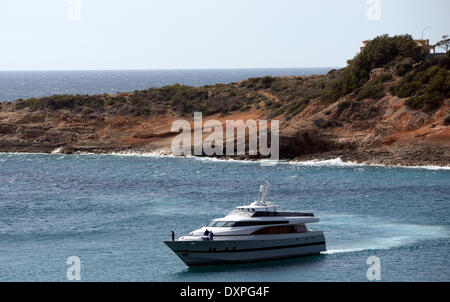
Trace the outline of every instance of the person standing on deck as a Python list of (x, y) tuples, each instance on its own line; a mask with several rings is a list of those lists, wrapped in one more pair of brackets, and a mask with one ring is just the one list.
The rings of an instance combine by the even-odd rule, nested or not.
[(212, 242), (214, 235), (212, 231), (211, 230), (209, 233), (209, 238)]

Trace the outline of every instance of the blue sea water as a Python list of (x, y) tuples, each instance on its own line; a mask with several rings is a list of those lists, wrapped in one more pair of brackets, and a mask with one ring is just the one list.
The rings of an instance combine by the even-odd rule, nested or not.
[(252, 77), (298, 75), (325, 74), (333, 68), (272, 68), (268, 69), (216, 69), (194, 70), (139, 70), (83, 71), (0, 71), (0, 101), (11, 101), (21, 98), (40, 97), (58, 94), (95, 94), (125, 92), (169, 85), (177, 83), (192, 86), (213, 85), (219, 83), (225, 84), (242, 80)]
[[(450, 170), (348, 165), (335, 161), (311, 164), (282, 163), (275, 166), (262, 166), (256, 162), (222, 161), (207, 159), (109, 155), (0, 154), (0, 281), (66, 281), (67, 260), (68, 256), (78, 256), (81, 261), (81, 277), (83, 281), (367, 281), (367, 257), (378, 256), (381, 262), (381, 277), (383, 281), (450, 281)], [(161, 241), (170, 237), (171, 228), (179, 235), (197, 228), (214, 218), (223, 216), (236, 206), (257, 197), (258, 187), (269, 179), (273, 185), (268, 199), (279, 205), (281, 209), (313, 211), (322, 221), (317, 224), (312, 224), (310, 228), (324, 230), (329, 251), (320, 256), (240, 265), (188, 268)]]
[[(343, 164), (339, 161), (309, 164), (282, 164), (272, 167), (264, 167), (254, 162), (224, 161), (143, 156), (89, 155), (0, 154), (0, 281), (66, 281), (67, 257), (78, 256), (81, 260), (81, 276), (83, 281), (366, 281), (367, 261), (368, 256), (378, 256), (381, 261), (381, 276), (383, 281), (450, 281), (449, 243), (450, 235), (450, 170), (373, 167)], [(200, 227), (213, 218), (223, 216), (236, 206), (257, 196), (258, 187), (267, 180), (273, 181), (270, 199), (285, 209), (314, 211), (322, 221), (311, 228), (325, 230), (328, 252), (316, 257), (240, 265), (195, 268), (187, 268), (161, 241), (169, 237), (171, 228), (179, 235)], [(177, 83), (196, 86), (239, 81), (251, 77), (270, 75), (304, 75), (327, 72), (332, 68), (314, 69), (290, 69), (117, 71), (13, 72), (0, 72), (0, 101), (67, 93), (84, 94), (111, 93), (156, 87)]]

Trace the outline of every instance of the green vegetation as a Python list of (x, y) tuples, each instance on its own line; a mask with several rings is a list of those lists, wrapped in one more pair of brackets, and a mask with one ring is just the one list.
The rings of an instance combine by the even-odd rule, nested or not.
[(359, 91), (356, 95), (356, 100), (360, 100), (368, 98), (376, 100), (380, 99), (385, 96), (385, 91), (382, 79), (380, 78), (375, 78), (375, 79), (368, 81)]
[[(249, 110), (253, 104), (269, 101), (266, 97), (262, 96), (256, 92), (249, 92), (247, 89), (234, 86), (222, 85), (218, 85), (207, 87), (193, 87), (176, 84), (175, 85), (167, 86), (160, 88), (153, 88), (141, 91), (135, 91), (132, 93), (124, 93), (116, 95), (55, 95), (49, 97), (39, 98), (32, 98), (24, 100), (17, 100), (14, 104), (15, 108), (20, 110), (26, 108), (31, 111), (42, 110), (69, 110), (78, 113), (90, 114), (96, 112), (105, 112), (109, 114), (114, 114), (139, 116), (174, 112), (180, 114), (190, 114), (195, 111), (200, 111), (207, 115), (218, 113), (227, 113), (238, 110)], [(276, 103), (270, 106), (276, 108)]]
[(449, 126), (450, 124), (450, 115), (448, 116), (444, 119), (444, 125)]
[(331, 120), (326, 120), (322, 118), (318, 118), (320, 119), (314, 121), (315, 126), (319, 128), (320, 129), (326, 129), (332, 127), (336, 127), (343, 126), (339, 123)]
[(265, 89), (271, 87), (272, 84), (275, 80), (275, 78), (268, 76), (264, 76), (266, 77), (258, 78), (250, 78), (246, 81), (242, 82), (241, 86), (242, 85), (247, 88), (260, 89)]
[(450, 47), (450, 39), (448, 35), (444, 35), (443, 37), (442, 35), (442, 40), (437, 43), (436, 42), (436, 46), (445, 50), (445, 52), (448, 52)]
[(408, 98), (406, 105), (412, 109), (422, 109), (428, 111), (434, 110), (441, 106), (443, 100), (450, 97), (450, 58), (448, 55), (435, 58), (434, 60), (424, 61), (419, 64), (413, 70), (409, 72), (396, 84), (390, 87), (390, 92), (395, 95), (402, 98)]
[(104, 100), (103, 96), (75, 95), (54, 95), (54, 96), (39, 98), (30, 98), (25, 100), (19, 99), (21, 100), (16, 101), (16, 108), (19, 109), (28, 108), (32, 111), (43, 109), (53, 110), (66, 109), (75, 109), (80, 110), (84, 108), (90, 108), (94, 110), (102, 110), (104, 105)]
[[(401, 98), (407, 98), (406, 105), (415, 110), (434, 110), (440, 106), (445, 98), (450, 98), (450, 52), (430, 60), (425, 59), (425, 51), (415, 43), (410, 35), (393, 36), (382, 35), (369, 42), (359, 54), (349, 61), (346, 68), (339, 70), (332, 70), (326, 75), (309, 76), (273, 77), (268, 76), (249, 79), (238, 83), (222, 84), (199, 87), (191, 87), (178, 84), (128, 93), (119, 93), (115, 95), (57, 95), (41, 98), (19, 99), (13, 105), (16, 109), (39, 110), (68, 110), (76, 113), (87, 114), (102, 113), (114, 115), (124, 115), (141, 116), (165, 114), (190, 115), (195, 111), (201, 111), (204, 115), (227, 114), (237, 111), (247, 111), (255, 108), (269, 111), (269, 118), (282, 117), (288, 120), (299, 114), (314, 100), (319, 100), (328, 105), (346, 96), (346, 100), (337, 106), (337, 116), (345, 112), (358, 113), (362, 104), (383, 98), (387, 92)], [(317, 121), (317, 128), (327, 128), (333, 125), (324, 121)], [(364, 107), (374, 109), (370, 113), (376, 112), (376, 107)], [(333, 113), (329, 109), (327, 116)]]
[(295, 101), (294, 101), (284, 105), (280, 107), (274, 111), (269, 116), (269, 118), (273, 118), (279, 116), (284, 113), (286, 120), (290, 120), (293, 117), (297, 115), (305, 109), (309, 104), (309, 100), (307, 99), (300, 99)]
[(396, 74), (399, 76), (403, 76), (408, 72), (412, 70), (413, 68), (414, 61), (410, 58), (408, 57), (409, 58), (405, 58), (396, 63), (394, 67), (395, 67)]
[(370, 74), (371, 70), (392, 65), (404, 66), (406, 63), (405, 58), (409, 62), (414, 63), (423, 60), (425, 55), (424, 50), (413, 42), (413, 38), (409, 35), (405, 35), (390, 37), (387, 34), (376, 38), (367, 44), (365, 48), (353, 59), (348, 61), (348, 66), (340, 72), (336, 74), (335, 78), (328, 86), (325, 93), (325, 101), (329, 102), (333, 102), (341, 97), (358, 90), (368, 82), (370, 78)]

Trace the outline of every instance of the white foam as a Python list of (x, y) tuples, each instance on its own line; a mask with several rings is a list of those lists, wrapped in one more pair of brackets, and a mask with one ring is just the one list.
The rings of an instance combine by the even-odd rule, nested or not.
[(360, 163), (349, 161), (343, 161), (340, 157), (336, 157), (338, 158), (323, 160), (319, 160), (297, 161), (289, 161), (288, 163), (292, 165), (304, 166), (311, 167), (372, 167), (403, 168), (416, 169), (439, 170), (450, 170), (450, 166), (412, 166), (392, 165), (372, 164)]
[(393, 165), (371, 164), (360, 163), (348, 161), (344, 161), (339, 157), (333, 159), (321, 160), (294, 161), (263, 159), (255, 160), (241, 160), (230, 158), (204, 157), (196, 156), (177, 156), (170, 153), (165, 150), (157, 150), (157, 151), (145, 153), (129, 152), (125, 152), (111, 153), (111, 155), (128, 156), (138, 156), (160, 158), (177, 158), (181, 159), (186, 158), (209, 162), (218, 162), (241, 163), (247, 164), (252, 163), (260, 164), (264, 166), (274, 166), (278, 164), (285, 164), (308, 167), (340, 167), (349, 168), (353, 167), (357, 168), (372, 167), (399, 168), (434, 170), (450, 170), (450, 166), (409, 166)]
[(140, 157), (163, 158), (184, 158), (180, 156), (176, 156), (164, 150), (154, 150), (156, 151), (148, 152), (131, 152), (127, 151), (119, 152), (114, 152), (107, 154), (97, 154), (100, 155), (108, 155), (119, 156)]
[(60, 154), (62, 149), (62, 147), (59, 147), (55, 149), (50, 153), (53, 154)]
[(335, 248), (327, 250), (324, 254), (350, 253), (371, 250), (386, 250), (407, 245), (412, 244), (420, 240), (421, 239), (414, 239), (410, 237), (404, 236), (396, 236), (398, 237), (382, 238), (375, 238), (361, 243), (361, 247), (351, 247)]
[(319, 160), (297, 161), (289, 161), (288, 163), (292, 165), (304, 166), (311, 167), (356, 167), (367, 166), (364, 164), (353, 162), (346, 162), (342, 161), (342, 159), (338, 157), (339, 158), (324, 160)]
[[(328, 245), (329, 249), (324, 254), (350, 253), (371, 250), (385, 250), (408, 245), (425, 240), (430, 240), (446, 238), (450, 238), (450, 231), (444, 226), (435, 226), (425, 225), (386, 223), (374, 217), (366, 217), (354, 215), (322, 215), (321, 223), (324, 227), (325, 235), (327, 238), (327, 228), (331, 241)], [(335, 243), (334, 244), (333, 239), (341, 242)], [(345, 233), (349, 230), (353, 232)]]
[[(242, 163), (255, 163), (260, 164), (263, 166), (275, 166), (278, 164), (285, 164), (309, 167), (341, 167), (345, 168), (358, 167), (373, 167), (396, 168), (420, 169), (436, 171), (441, 170), (446, 170), (450, 171), (450, 166), (435, 166), (431, 165), (427, 166), (411, 166), (393, 165), (371, 164), (361, 163), (349, 161), (344, 161), (339, 157), (333, 159), (321, 160), (294, 161), (262, 159), (256, 160), (240, 160), (229, 158), (206, 157), (194, 156), (176, 156), (166, 150), (157, 150), (150, 152), (132, 152), (126, 151), (122, 152), (102, 153), (90, 153), (86, 152), (74, 154), (77, 155), (105, 155), (139, 157), (162, 158), (174, 158), (181, 159), (186, 158), (204, 161), (217, 162)], [(37, 153), (15, 152), (6, 152), (1, 154), (14, 155), (18, 154), (29, 155), (50, 155), (47, 153)], [(50, 154), (60, 154), (60, 148), (56, 148)]]
[(178, 156), (171, 153), (166, 150), (157, 150), (152, 152), (130, 152), (126, 151), (122, 152), (115, 152), (108, 154), (98, 154), (101, 155), (128, 156), (144, 157), (157, 158), (163, 158), (192, 159), (200, 161), (209, 162), (218, 162), (241, 163), (247, 164), (251, 163), (259, 163), (267, 165), (274, 165), (278, 163), (282, 163), (284, 161), (276, 161), (268, 159), (254, 160), (241, 160), (230, 158), (224, 158), (212, 157), (200, 156), (188, 155)]
[(261, 161), (257, 160), (240, 160), (229, 158), (223, 158), (205, 157), (191, 156), (187, 158), (190, 158), (201, 161), (210, 162), (220, 162), (239, 163), (248, 164), (254, 163), (258, 163)]

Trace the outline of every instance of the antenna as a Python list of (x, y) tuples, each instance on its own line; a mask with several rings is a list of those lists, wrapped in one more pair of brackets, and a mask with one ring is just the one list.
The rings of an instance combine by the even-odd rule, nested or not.
[(260, 187), (260, 192), (262, 193), (260, 202), (263, 203), (265, 202), (264, 199), (267, 194), (268, 194), (270, 186), (270, 181), (267, 181), (265, 184)]
[(424, 34), (424, 32), (428, 29), (432, 27), (430, 26), (428, 26), (424, 28), (422, 32), (422, 37), (421, 37), (423, 41), (424, 36), (423, 38)]

